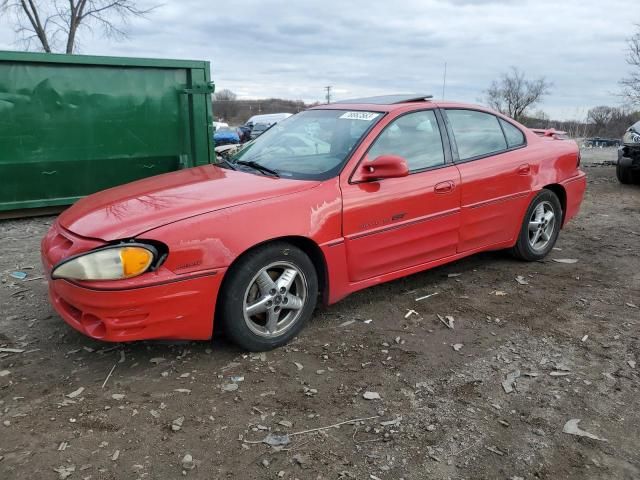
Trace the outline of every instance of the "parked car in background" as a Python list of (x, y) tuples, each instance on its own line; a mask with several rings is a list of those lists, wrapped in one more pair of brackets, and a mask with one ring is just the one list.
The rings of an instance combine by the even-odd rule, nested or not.
[(239, 127), (238, 128), (240, 138), (240, 142), (243, 143), (249, 141), (251, 138), (251, 128), (246, 125), (243, 125)]
[(254, 115), (245, 123), (244, 127), (249, 129), (250, 133), (250, 139), (256, 138), (272, 125), (293, 116), (289, 113), (276, 113), (274, 114), (270, 114)]
[[(113, 341), (152, 339), (210, 339), (215, 322), (221, 322), (227, 335), (245, 349), (259, 351), (281, 346), (297, 335), (312, 316), (318, 301), (329, 305), (353, 292), (488, 250), (508, 249), (519, 259), (538, 262), (552, 250), (561, 228), (577, 214), (587, 185), (576, 142), (565, 140), (553, 130), (532, 131), (509, 118), (480, 106), (428, 100), (425, 95), (398, 95), (355, 100), (312, 108), (277, 124), (223, 162), (162, 175), (100, 192), (77, 202), (58, 217), (42, 241), (42, 256), (53, 306), (68, 324), (92, 338)], [(292, 139), (303, 141), (300, 152), (289, 146)]]
[(214, 136), (214, 141), (217, 146), (240, 143), (240, 137), (237, 129), (228, 127), (220, 127), (215, 131)]
[(617, 178), (621, 183), (626, 184), (635, 183), (640, 184), (640, 120), (630, 127), (625, 133), (622, 140), (623, 146), (619, 149), (618, 158), (616, 169)]
[(224, 122), (219, 122), (215, 121), (211, 123), (213, 124), (214, 131), (216, 131), (221, 128), (229, 127), (228, 123)]
[(273, 124), (261, 123), (258, 123), (254, 124), (251, 130), (250, 139), (254, 139), (258, 137), (263, 133), (270, 128)]
[(249, 118), (245, 124), (251, 128), (255, 125), (259, 123), (270, 125), (286, 119), (293, 115), (290, 113), (276, 113), (272, 114), (265, 114), (255, 115)]

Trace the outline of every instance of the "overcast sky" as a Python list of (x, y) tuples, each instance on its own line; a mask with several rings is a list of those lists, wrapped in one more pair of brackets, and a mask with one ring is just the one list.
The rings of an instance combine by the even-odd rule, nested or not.
[[(617, 81), (628, 72), (625, 57), (626, 40), (640, 21), (640, 4), (635, 0), (409, 0), (400, 1), (352, 0), (293, 1), (289, 0), (253, 0), (216, 2), (204, 0), (166, 0), (147, 20), (136, 20), (128, 27), (129, 39), (119, 42), (92, 36), (86, 32), (81, 36), (80, 53), (91, 54), (200, 59), (210, 60), (217, 89), (229, 88), (243, 98), (282, 97), (310, 102), (323, 99), (325, 85), (332, 85), (335, 100), (375, 94), (417, 92), (442, 97), (444, 63), (448, 63), (445, 98), (478, 103), (492, 80), (512, 65), (524, 70), (528, 77), (544, 76), (555, 85), (540, 108), (555, 118), (581, 118), (590, 107), (602, 104), (619, 105)], [(0, 18), (0, 49), (20, 49), (8, 20)]]

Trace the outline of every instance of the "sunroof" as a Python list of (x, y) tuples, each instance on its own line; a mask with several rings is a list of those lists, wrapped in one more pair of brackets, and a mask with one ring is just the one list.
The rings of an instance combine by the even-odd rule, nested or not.
[(387, 95), (367, 97), (354, 99), (342, 100), (334, 103), (345, 104), (355, 104), (360, 103), (365, 104), (388, 105), (413, 102), (426, 101), (432, 98), (432, 95), (408, 94), (395, 94), (391, 95)]

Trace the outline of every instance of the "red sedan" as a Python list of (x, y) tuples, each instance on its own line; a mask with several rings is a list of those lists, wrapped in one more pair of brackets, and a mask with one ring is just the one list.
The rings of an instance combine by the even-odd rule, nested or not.
[(319, 301), (329, 305), (355, 291), (488, 250), (510, 249), (517, 258), (530, 261), (542, 259), (551, 251), (561, 229), (578, 211), (586, 186), (577, 145), (552, 131), (533, 131), (497, 113), (478, 106), (430, 101), (428, 97), (397, 95), (356, 100), (313, 108), (281, 121), (224, 163), (188, 169), (146, 179), (87, 196), (61, 215), (42, 241), (42, 257), (49, 279), (50, 298), (56, 310), (69, 325), (90, 337), (110, 341), (150, 339), (210, 339), (215, 322), (221, 322), (229, 336), (247, 350), (265, 350), (280, 346), (299, 333)]

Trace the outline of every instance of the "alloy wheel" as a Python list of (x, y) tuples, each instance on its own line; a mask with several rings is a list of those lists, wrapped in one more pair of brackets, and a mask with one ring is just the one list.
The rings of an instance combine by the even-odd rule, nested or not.
[(529, 243), (532, 249), (536, 251), (544, 250), (548, 245), (552, 238), (555, 227), (555, 212), (551, 203), (547, 201), (543, 201), (538, 204), (531, 214), (528, 225)]
[(252, 332), (262, 337), (269, 338), (280, 336), (294, 325), (301, 315), (308, 295), (308, 287), (305, 275), (298, 267), (289, 262), (280, 261), (268, 265), (262, 269), (254, 276), (246, 290), (244, 296), (243, 310), (245, 323)]

